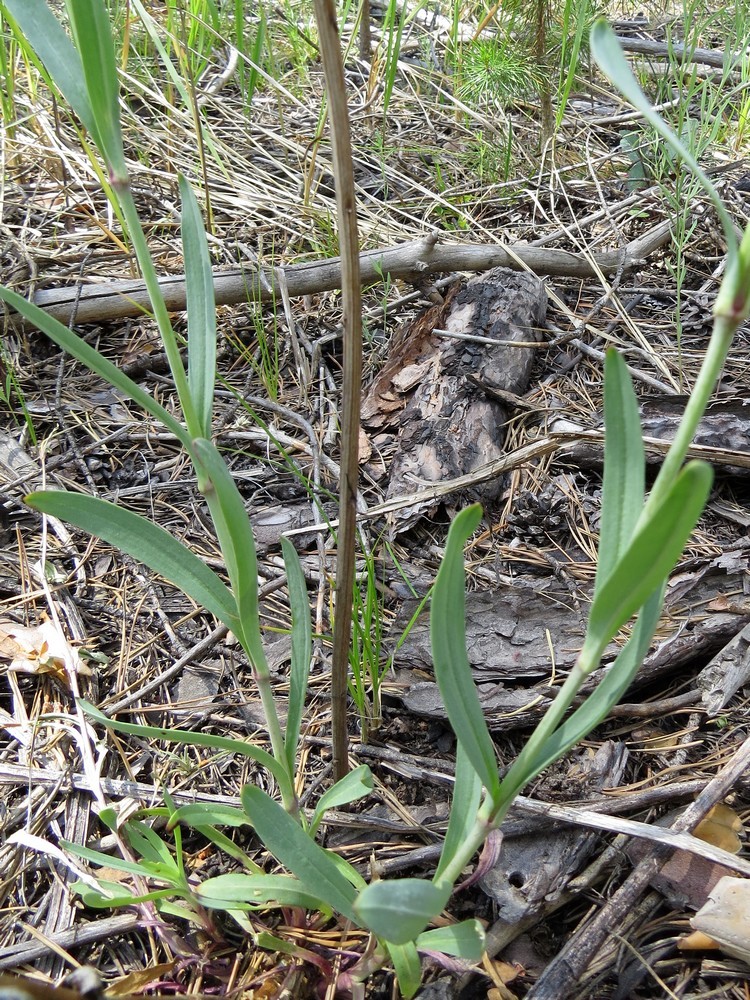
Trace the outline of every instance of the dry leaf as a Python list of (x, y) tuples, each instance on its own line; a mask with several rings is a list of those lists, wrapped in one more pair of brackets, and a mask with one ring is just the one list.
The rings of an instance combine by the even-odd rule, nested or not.
[(741, 959), (750, 965), (750, 880), (726, 876), (721, 878), (711, 892), (708, 901), (690, 921), (692, 927), (713, 939), (727, 955)]
[(745, 831), (741, 820), (737, 813), (727, 805), (720, 803), (713, 807), (703, 820), (694, 828), (693, 835), (702, 840), (736, 855), (742, 847), (740, 837)]
[(61, 631), (51, 619), (45, 619), (37, 626), (23, 626), (7, 620), (0, 620), (0, 656), (11, 661), (8, 670), (33, 674), (51, 674), (58, 680), (65, 683), (67, 674), (66, 664), (70, 665), (79, 675), (90, 676), (91, 670), (82, 662), (76, 649), (70, 645)]

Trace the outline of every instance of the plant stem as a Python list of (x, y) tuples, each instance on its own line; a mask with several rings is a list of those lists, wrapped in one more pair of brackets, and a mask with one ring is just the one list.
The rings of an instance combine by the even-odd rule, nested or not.
[(476, 820), (460, 848), (456, 852), (439, 877), (434, 879), (435, 886), (441, 888), (454, 885), (460, 877), (464, 869), (476, 852), (480, 849), (490, 832), (501, 823), (513, 799), (506, 800), (504, 809), (487, 794), (477, 813)]
[(347, 96), (334, 0), (314, 0), (320, 46), (329, 100), (340, 258), (341, 258), (344, 348), (342, 397), (340, 414), (341, 432), (338, 550), (337, 559), (335, 620), (332, 659), (331, 688), (333, 760), (334, 780), (341, 780), (348, 771), (347, 691), (356, 544), (356, 508), (359, 467), (359, 427), (362, 373), (362, 336), (361, 295), (357, 217)]

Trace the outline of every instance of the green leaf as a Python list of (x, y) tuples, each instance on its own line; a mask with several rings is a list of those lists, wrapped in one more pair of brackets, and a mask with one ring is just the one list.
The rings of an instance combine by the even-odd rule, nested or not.
[(96, 138), (101, 153), (113, 178), (121, 182), (127, 180), (128, 173), (122, 141), (119, 100), (120, 89), (108, 10), (101, 0), (67, 0), (68, 15), (74, 40), (83, 62), (83, 72), (92, 112), (97, 129)]
[(88, 96), (97, 131), (95, 135), (102, 154), (114, 180), (122, 182), (127, 179), (127, 169), (124, 153), (119, 111), (119, 83), (108, 10), (102, 0), (67, 0), (67, 7), (72, 32), (78, 51), (81, 55)]
[(459, 740), (457, 747), (454, 785), (448, 827), (438, 865), (433, 879), (439, 882), (441, 874), (462, 847), (476, 821), (481, 796), (482, 782)]
[(45, 0), (4, 0), (3, 5), (41, 61), (54, 84), (94, 139), (98, 142), (96, 126), (89, 98), (80, 55), (58, 20), (52, 13)]
[(181, 174), (179, 180), (182, 204), (182, 236), (185, 272), (188, 324), (188, 378), (191, 395), (203, 436), (210, 439), (212, 419), (216, 370), (216, 312), (212, 270), (205, 230), (199, 206), (192, 189)]
[(340, 914), (356, 923), (353, 906), (356, 891), (329, 853), (319, 846), (283, 808), (259, 788), (247, 785), (241, 791), (242, 803), (258, 835), (266, 847), (283, 866), (296, 875), (305, 891), (323, 900)]
[(79, 881), (72, 884), (71, 889), (79, 895), (85, 905), (92, 908), (109, 909), (121, 906), (131, 906), (138, 903), (164, 900), (176, 895), (176, 890), (171, 887), (140, 894), (133, 892), (119, 883), (98, 879), (99, 891), (84, 882)]
[(320, 910), (330, 912), (330, 907), (316, 895), (306, 892), (298, 879), (285, 875), (263, 875), (227, 874), (208, 879), (202, 883), (196, 891), (196, 896), (199, 902), (207, 907), (229, 909), (236, 908), (239, 904), (244, 908), (264, 908), (270, 906), (297, 906), (312, 911)]
[(249, 825), (247, 816), (241, 809), (218, 803), (191, 803), (179, 807), (170, 814), (167, 825), (168, 830), (181, 823), (195, 828), (218, 825), (232, 827), (238, 827)]
[(596, 582), (597, 588), (605, 581), (628, 545), (643, 507), (645, 486), (645, 458), (638, 407), (630, 376), (625, 363), (617, 351), (609, 350), (606, 355), (604, 390), (605, 446), (600, 535)]
[(294, 774), (297, 751), (307, 690), (312, 651), (312, 637), (310, 609), (306, 583), (298, 555), (291, 542), (282, 535), (281, 546), (286, 572), (292, 618), (292, 644), (287, 717), (285, 736), (285, 749), (289, 774)]
[(447, 714), (457, 738), (485, 787), (494, 796), (500, 786), (494, 749), (475, 687), (466, 651), (465, 628), (465, 579), (463, 561), (463, 546), (479, 523), (483, 511), (478, 504), (467, 508), (455, 517), (449, 531), (442, 563), (435, 582), (431, 607), (430, 630), (435, 675)]
[(417, 992), (421, 984), (422, 977), (421, 962), (415, 946), (412, 942), (400, 946), (390, 942), (385, 943), (393, 965), (400, 993), (404, 1000), (410, 1000)]
[(337, 782), (323, 794), (317, 804), (313, 818), (310, 825), (310, 835), (314, 836), (324, 816), (325, 811), (358, 800), (371, 792), (373, 787), (373, 780), (371, 772), (367, 765), (360, 765)]
[(667, 143), (678, 156), (683, 159), (709, 196), (716, 209), (722, 224), (730, 258), (734, 258), (737, 250), (737, 240), (731, 219), (715, 188), (694, 157), (656, 111), (643, 93), (634, 76), (612, 29), (603, 17), (593, 23), (590, 34), (590, 49), (592, 56), (603, 72)]
[(120, 390), (160, 422), (191, 452), (191, 440), (184, 427), (147, 392), (73, 332), (41, 309), (6, 287), (0, 285), (0, 300), (5, 301), (64, 350), (102, 378), (115, 388)]
[(152, 871), (162, 873), (163, 877), (168, 877), (177, 881), (180, 876), (180, 872), (168, 846), (151, 827), (142, 822), (132, 820), (125, 825), (124, 832), (134, 852), (146, 863), (151, 867)]
[(354, 907), (358, 919), (378, 937), (398, 945), (403, 945), (414, 941), (430, 921), (440, 914), (450, 896), (452, 886), (439, 887), (427, 880), (411, 878), (375, 882), (366, 887), (357, 897)]
[(117, 831), (119, 823), (119, 818), (117, 810), (113, 807), (109, 806), (98, 811), (98, 818), (101, 823), (114, 832)]
[(476, 919), (470, 919), (453, 925), (431, 929), (420, 934), (416, 940), (416, 946), (419, 951), (431, 951), (454, 956), (473, 962), (477, 962), (481, 960), (485, 947), (485, 933), (481, 923)]
[(232, 839), (222, 832), (210, 825), (196, 824), (194, 828), (197, 832), (218, 847), (220, 851), (237, 861), (246, 869), (253, 874), (263, 874), (263, 869), (250, 858)]
[(204, 489), (236, 600), (239, 622), (235, 631), (256, 668), (264, 672), (268, 669), (261, 637), (258, 606), (258, 583), (256, 550), (251, 526), (242, 497), (222, 457), (212, 442), (204, 439), (196, 439), (193, 443), (196, 460), (209, 482)]
[(217, 575), (193, 553), (164, 529), (141, 516), (102, 499), (83, 494), (60, 491), (43, 491), (28, 495), (24, 501), (33, 508), (69, 522), (132, 556), (172, 583), (234, 631), (238, 631), (239, 623), (234, 597)]
[(136, 875), (144, 878), (155, 877), (154, 863), (145, 860), (141, 862), (133, 862), (108, 854), (62, 839), (59, 844), (68, 852), (87, 861), (100, 866)]
[(92, 704), (83, 699), (78, 699), (78, 703), (87, 716), (105, 727), (121, 732), (153, 739), (159, 739), (184, 745), (197, 745), (241, 755), (253, 759), (272, 774), (283, 791), (292, 797), (293, 793), (290, 779), (282, 762), (277, 762), (273, 756), (261, 748), (243, 741), (201, 732), (140, 725), (110, 719)]
[(586, 669), (592, 669), (597, 665), (606, 646), (618, 631), (664, 582), (679, 558), (706, 504), (712, 483), (713, 472), (706, 463), (694, 461), (688, 463), (680, 473), (660, 505), (654, 509), (650, 518), (635, 534), (630, 545), (595, 595), (591, 608), (586, 638), (579, 659)]

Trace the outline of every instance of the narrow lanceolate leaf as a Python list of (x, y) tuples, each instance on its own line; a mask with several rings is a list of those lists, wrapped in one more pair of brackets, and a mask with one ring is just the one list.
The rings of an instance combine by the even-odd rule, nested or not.
[(607, 644), (624, 624), (641, 608), (649, 597), (661, 587), (679, 558), (708, 498), (713, 476), (711, 468), (706, 463), (694, 461), (686, 465), (660, 505), (654, 509), (651, 517), (635, 534), (627, 551), (620, 559), (595, 595), (591, 608), (586, 638), (579, 660), (588, 669), (593, 669), (598, 663)]
[(645, 484), (645, 459), (637, 401), (626, 365), (617, 351), (609, 350), (606, 357), (604, 391), (605, 451), (600, 538), (596, 579), (597, 587), (604, 582), (627, 547), (643, 507)]
[(116, 731), (152, 739), (159, 739), (183, 745), (201, 746), (248, 757), (254, 760), (272, 774), (285, 794), (294, 795), (289, 777), (282, 762), (277, 762), (271, 754), (259, 747), (245, 741), (197, 731), (189, 731), (121, 722), (108, 717), (92, 704), (80, 698), (78, 702), (85, 714), (95, 722)]
[(432, 929), (424, 932), (418, 936), (415, 943), (418, 951), (432, 951), (465, 959), (472, 962), (478, 962), (482, 957), (485, 946), (485, 932), (479, 920), (471, 919), (456, 924)]
[(327, 904), (317, 896), (305, 892), (299, 880), (290, 876), (261, 874), (251, 875), (239, 873), (222, 875), (203, 881), (196, 891), (196, 896), (202, 905), (213, 908), (231, 909), (240, 906), (250, 909), (265, 907), (270, 905), (302, 907), (309, 910), (330, 910)]
[(80, 119), (87, 131), (98, 141), (95, 123), (88, 95), (81, 58), (71, 40), (44, 0), (4, 0), (3, 6), (16, 23), (25, 39), (34, 51), (68, 104)]
[(239, 624), (236, 605), (231, 593), (217, 575), (193, 553), (164, 529), (139, 515), (102, 499), (83, 494), (60, 491), (42, 491), (25, 496), (25, 502), (35, 509), (71, 523), (92, 535), (103, 539), (113, 546), (137, 559), (180, 589), (236, 633)]
[(463, 562), (463, 546), (479, 523), (482, 511), (478, 504), (467, 508), (455, 517), (448, 534), (444, 556), (434, 587), (431, 609), (430, 632), (435, 674), (449, 720), (474, 769), (489, 792), (494, 795), (500, 787), (494, 748), (485, 721), (474, 683), (466, 651), (465, 628), (465, 578)]
[(452, 886), (437, 887), (433, 882), (422, 879), (406, 878), (374, 882), (365, 888), (356, 899), (355, 910), (359, 920), (378, 937), (398, 945), (403, 945), (415, 940), (429, 922), (439, 915), (449, 899)]
[(67, 0), (68, 13), (75, 44), (81, 56), (89, 101), (96, 126), (96, 137), (102, 154), (114, 180), (124, 181), (128, 177), (120, 123), (119, 104), (119, 84), (108, 7), (100, 0)]
[(297, 748), (299, 740), (309, 675), (312, 652), (312, 633), (309, 601), (306, 582), (297, 552), (288, 538), (282, 537), (281, 544), (286, 573), (292, 619), (292, 634), (291, 665), (289, 681), (289, 697), (284, 745), (289, 773), (294, 774)]
[(204, 492), (226, 564), (236, 601), (239, 620), (238, 636), (243, 640), (243, 645), (251, 657), (256, 668), (265, 669), (266, 662), (260, 631), (258, 600), (257, 558), (251, 525), (240, 493), (223, 459), (211, 441), (197, 438), (192, 444), (196, 460), (209, 482)]
[(373, 778), (368, 765), (360, 765), (337, 782), (322, 795), (316, 807), (314, 815), (310, 825), (310, 836), (314, 835), (323, 819), (326, 811), (355, 801), (369, 794), (373, 788)]
[(190, 451), (190, 438), (183, 426), (146, 391), (72, 331), (38, 307), (11, 290), (0, 285), (0, 298), (33, 324), (65, 351), (126, 395), (159, 421)]
[(193, 827), (208, 825), (217, 825), (233, 827), (238, 827), (249, 824), (247, 816), (244, 811), (238, 808), (220, 803), (189, 803), (175, 809), (168, 818), (167, 825), (168, 830), (181, 823)]
[(400, 994), (405, 1000), (410, 1000), (417, 992), (421, 984), (422, 975), (421, 968), (421, 962), (415, 945), (411, 942), (400, 946), (390, 942), (385, 943), (394, 968)]
[(356, 922), (353, 906), (357, 891), (349, 880), (343, 875), (338, 865), (324, 849), (320, 847), (284, 809), (259, 788), (247, 785), (241, 791), (242, 803), (258, 835), (274, 857), (300, 880), (303, 890), (323, 900), (340, 914)]
[(435, 880), (439, 882), (441, 874), (454, 857), (459, 849), (463, 847), (469, 833), (476, 821), (481, 795), (482, 782), (467, 755), (460, 740), (457, 747), (453, 795), (448, 826), (440, 858), (435, 875)]
[(629, 687), (644, 659), (656, 629), (663, 605), (664, 587), (660, 587), (645, 603), (628, 641), (610, 666), (595, 690), (557, 729), (541, 746), (536, 756), (528, 762), (528, 767), (521, 780), (524, 785), (587, 736), (604, 720), (614, 705), (618, 704)]
[(182, 236), (185, 271), (188, 323), (188, 381), (194, 407), (199, 419), (202, 436), (210, 439), (216, 369), (216, 313), (212, 271), (205, 231), (199, 206), (191, 187), (181, 174), (179, 179), (182, 207)]

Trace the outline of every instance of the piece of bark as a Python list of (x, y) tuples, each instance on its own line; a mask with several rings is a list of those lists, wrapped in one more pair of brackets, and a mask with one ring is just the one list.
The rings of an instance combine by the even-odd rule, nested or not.
[[(511, 586), (499, 583), (492, 591), (466, 594), (467, 652), (489, 728), (499, 732), (536, 724), (558, 688), (549, 687), (543, 679), (553, 674), (547, 632), (554, 652), (556, 672), (564, 675), (571, 667), (583, 641), (584, 623), (574, 609), (571, 592), (556, 579), (517, 578)], [(744, 593), (749, 552), (739, 549), (685, 570), (672, 579), (655, 646), (646, 658), (631, 687), (630, 692), (683, 665), (726, 645), (750, 620), (750, 597)], [(429, 614), (425, 611), (419, 617), (396, 655), (392, 692), (414, 713), (433, 718), (448, 719), (438, 689), (432, 677), (432, 656), (429, 637)], [(416, 607), (408, 600), (400, 609), (391, 631), (394, 642), (400, 637)], [(591, 692), (602, 677), (597, 670), (582, 686), (581, 696)], [(587, 590), (582, 587), (578, 596), (582, 607), (587, 605)], [(613, 644), (605, 657), (605, 671), (617, 648)]]
[(708, 716), (713, 717), (723, 710), (727, 703), (739, 688), (750, 683), (750, 625), (747, 625), (726, 645), (721, 649), (701, 671), (696, 680), (697, 685), (702, 692), (703, 705)]
[[(694, 439), (691, 455), (706, 458), (721, 471), (732, 475), (747, 474), (750, 469), (750, 405), (740, 400), (730, 399), (712, 403), (699, 424)], [(684, 412), (687, 396), (659, 396), (642, 399), (640, 407), (642, 432), (647, 443), (651, 441), (671, 443)], [(588, 436), (561, 449), (558, 458), (582, 468), (601, 468), (603, 461), (603, 437), (599, 441)], [(583, 430), (581, 426), (564, 419), (556, 419), (548, 428), (552, 434), (568, 433), (575, 434)], [(646, 447), (646, 460), (651, 465), (661, 465), (664, 450)], [(696, 449), (704, 449), (701, 455)]]
[[(409, 398), (400, 417), (397, 448), (391, 462), (387, 498), (412, 493), (415, 482), (438, 482), (468, 473), (502, 456), (507, 406), (478, 389), (474, 378), (488, 386), (521, 395), (527, 388), (535, 353), (533, 346), (541, 340), (540, 328), (546, 313), (547, 296), (543, 284), (534, 276), (499, 268), (471, 280), (452, 297), (447, 310), (431, 318), (442, 318), (444, 337), (429, 333), (422, 323), (416, 328), (423, 345), (416, 367), (416, 381), (409, 380)], [(434, 505), (416, 505), (399, 512), (397, 527), (402, 530)], [(472, 499), (489, 500), (497, 494), (502, 483), (498, 478), (471, 491)], [(450, 333), (489, 339), (500, 343), (483, 343), (452, 338)]]
[[(498, 859), (479, 880), (479, 886), (496, 904), (496, 921), (493, 925), (494, 942), (501, 947), (558, 907), (568, 883), (581, 869), (600, 841), (600, 835), (584, 828), (553, 823), (514, 837), (505, 831)], [(576, 786), (572, 798), (592, 799), (606, 787), (617, 787), (624, 771), (628, 755), (624, 744), (607, 741), (592, 755), (585, 751), (579, 753), (569, 766), (569, 781)]]

